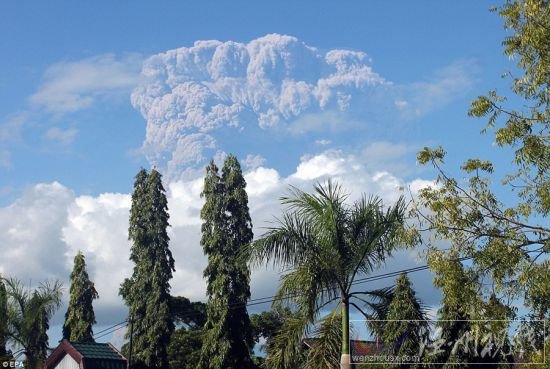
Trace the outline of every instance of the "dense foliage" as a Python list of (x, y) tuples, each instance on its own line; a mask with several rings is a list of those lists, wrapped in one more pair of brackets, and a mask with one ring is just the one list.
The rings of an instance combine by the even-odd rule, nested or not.
[[(515, 298), (523, 297), (534, 318), (548, 318), (550, 309), (550, 231), (547, 220), (550, 209), (550, 131), (550, 111), (548, 105), (550, 97), (550, 47), (550, 6), (547, 0), (507, 0), (502, 7), (496, 9), (503, 18), (505, 27), (511, 33), (503, 42), (505, 54), (517, 62), (517, 71), (507, 74), (511, 79), (511, 96), (502, 96), (493, 91), (473, 101), (469, 114), (475, 117), (489, 117), (485, 132), (494, 131), (495, 143), (500, 147), (512, 149), (514, 170), (504, 178), (501, 185), (494, 183), (494, 166), (491, 161), (474, 158), (466, 160), (462, 168), (468, 177), (465, 182), (450, 176), (443, 168), (445, 153), (442, 148), (424, 149), (417, 155), (420, 163), (431, 163), (439, 173), (435, 186), (421, 191), (416, 213), (424, 224), (433, 231), (433, 241), (446, 238), (453, 243), (449, 254), (474, 257), (472, 269), (479, 278), (490, 280), (498, 294)], [(434, 246), (429, 254), (432, 266), (447, 258)], [(508, 191), (509, 198), (505, 201), (498, 194)]]
[(129, 319), (133, 333), (132, 368), (167, 368), (169, 364), (167, 350), (170, 338), (175, 328), (170, 310), (170, 286), (169, 282), (175, 269), (172, 254), (169, 248), (169, 239), (167, 231), (169, 217), (166, 197), (162, 182), (160, 173), (154, 169), (149, 173), (142, 169), (136, 176), (130, 213), (129, 238), (132, 242), (130, 259), (134, 264), (133, 275), (124, 281), (119, 292), (129, 308)]
[(95, 314), (93, 308), (93, 300), (99, 297), (93, 282), (89, 278), (86, 268), (84, 256), (79, 250), (74, 259), (74, 264), (72, 272), (70, 276), (71, 283), (68, 309), (65, 315), (65, 321), (63, 327), (63, 337), (73, 342), (94, 342), (92, 326), (96, 323)]
[(471, 367), (477, 364), (487, 368), (495, 367), (504, 368), (512, 361), (519, 358), (513, 355), (510, 338), (510, 320), (515, 317), (515, 309), (503, 304), (493, 292), (488, 299), (484, 298), (479, 288), (478, 277), (473, 270), (467, 268), (455, 257), (447, 257), (434, 264), (436, 275), (434, 283), (443, 293), (437, 326), (440, 334), (434, 339), (440, 344), (434, 344), (433, 353), (438, 353), (430, 358), (430, 362), (447, 363), (444, 367)]
[(239, 164), (235, 156), (229, 155), (225, 160), (220, 176), (218, 168), (212, 161), (207, 168), (202, 195), (205, 202), (200, 214), (203, 221), (201, 243), (208, 260), (204, 275), (207, 280), (207, 293), (208, 299), (207, 318), (202, 350), (198, 367), (202, 369), (245, 369), (253, 367), (250, 352), (253, 341), (250, 319), (245, 305), (250, 297), (249, 279), (250, 274), (246, 261), (242, 256), (242, 250), (253, 240), (252, 225), (249, 213), (245, 181)]
[(171, 336), (168, 348), (168, 354), (169, 364), (171, 369), (195, 369), (200, 356), (202, 346), (203, 328), (206, 321), (206, 304), (199, 302), (191, 302), (188, 298), (181, 296), (177, 296), (171, 298), (171, 311), (174, 321), (178, 327)]
[(203, 342), (202, 338), (204, 332), (200, 329), (187, 329), (183, 327), (178, 329), (173, 333), (168, 347), (169, 367), (172, 369), (196, 369), (197, 363), (200, 359), (201, 350)]
[(423, 355), (423, 347), (427, 345), (429, 340), (429, 327), (422, 304), (417, 298), (411, 282), (406, 274), (402, 274), (397, 280), (386, 318), (387, 322), (383, 325), (383, 332), (380, 338), (382, 341), (385, 349), (385, 353), (395, 356), (404, 360), (402, 364), (394, 365), (391, 367), (407, 368), (412, 367), (412, 361), (406, 361), (404, 358)]
[(195, 301), (191, 302), (188, 298), (181, 296), (176, 296), (171, 298), (170, 305), (170, 309), (174, 323), (177, 324), (181, 324), (190, 329), (200, 329), (206, 324), (206, 313), (207, 305), (204, 303)]
[(438, 260), (433, 266), (435, 272), (434, 285), (442, 290), (443, 295), (440, 308), (438, 312), (439, 318), (437, 325), (440, 330), (440, 335), (436, 338), (444, 344), (437, 350), (438, 354), (430, 358), (431, 362), (444, 363), (449, 363), (449, 367), (462, 364), (463, 367), (468, 363), (473, 361), (474, 357), (462, 348), (458, 350), (453, 350), (453, 345), (472, 329), (470, 320), (480, 318), (481, 301), (476, 288), (478, 278), (470, 271), (465, 269), (461, 262), (455, 256), (444, 260)]
[(273, 309), (256, 314), (251, 315), (251, 322), (253, 329), (254, 342), (259, 342), (263, 339), (263, 343), (261, 347), (262, 350), (268, 354), (274, 338), (281, 330), (285, 322), (285, 320), (293, 317), (291, 310), (285, 307), (276, 307)]
[(0, 362), (8, 358), (8, 352), (6, 347), (8, 339), (8, 330), (7, 323), (8, 307), (7, 292), (2, 278), (0, 275)]
[(7, 321), (8, 337), (9, 341), (17, 351), (25, 355), (25, 368), (36, 369), (41, 369), (46, 358), (48, 346), (48, 337), (47, 332), (50, 326), (50, 319), (61, 304), (62, 285), (58, 282), (50, 283), (48, 282), (39, 284), (37, 288), (33, 289), (24, 287), (20, 280), (13, 278), (4, 279), (6, 288), (7, 302)]

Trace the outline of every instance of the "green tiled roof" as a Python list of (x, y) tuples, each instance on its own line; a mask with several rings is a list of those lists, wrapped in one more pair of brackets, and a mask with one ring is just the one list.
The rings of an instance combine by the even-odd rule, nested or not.
[(121, 356), (115, 351), (113, 349), (109, 344), (105, 343), (71, 343), (74, 348), (86, 359), (101, 359), (122, 360)]
[(84, 359), (86, 369), (126, 369), (126, 365), (125, 361), (119, 360), (114, 360), (108, 359), (110, 360), (102, 359)]
[(44, 368), (51, 369), (55, 367), (66, 355), (69, 355), (82, 366), (86, 369), (126, 369), (126, 360), (114, 347), (107, 343), (73, 342), (64, 339), (56, 349), (52, 353), (46, 361)]
[(83, 357), (83, 360), (87, 369), (126, 369), (126, 362), (108, 343), (70, 343)]

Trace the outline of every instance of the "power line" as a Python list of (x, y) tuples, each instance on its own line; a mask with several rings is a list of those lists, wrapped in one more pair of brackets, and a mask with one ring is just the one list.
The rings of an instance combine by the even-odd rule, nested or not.
[[(412, 273), (430, 269), (428, 264), (418, 266), (399, 270), (358, 279), (351, 283), (353, 285), (357, 285), (389, 278), (397, 276), (403, 273)], [(260, 305), (293, 297), (298, 297), (303, 294), (287, 294), (279, 297), (275, 295), (252, 299), (245, 303), (236, 303), (219, 306), (217, 309), (221, 309), (225, 308), (236, 309), (244, 306), (248, 307)], [(94, 335), (95, 339), (101, 338), (118, 330), (128, 325), (126, 320), (121, 322), (99, 332)], [(180, 315), (178, 317), (189, 317), (200, 314), (202, 313), (194, 310)], [(468, 257), (457, 258), (460, 262), (473, 259), (473, 255)], [(99, 336), (95, 337), (96, 335), (109, 330), (113, 329), (112, 331), (102, 334)], [(123, 326), (119, 327), (117, 326), (124, 324)], [(119, 328), (112, 329), (116, 327)]]
[(96, 332), (95, 331), (94, 336), (99, 335), (102, 333), (107, 331), (122, 324), (128, 323), (126, 319), (125, 321), (118, 323), (112, 326), (102, 330), (98, 332)]
[[(123, 322), (122, 322), (108, 329), (111, 329), (118, 326), (120, 327), (113, 329), (112, 331), (108, 331), (104, 333), (97, 336), (94, 335), (94, 339), (96, 340), (100, 338), (104, 337), (117, 331), (127, 326), (127, 321)], [(125, 324), (121, 326), (119, 326), (120, 324)]]
[[(234, 303), (218, 307), (218, 309), (227, 308), (238, 308), (244, 306), (250, 307), (251, 306), (261, 305), (288, 298), (298, 296), (301, 294), (288, 294), (283, 296), (278, 297), (274, 295), (249, 300), (247, 303)], [(372, 281), (389, 278), (402, 273), (406, 273), (420, 271), (428, 269), (427, 264), (422, 266), (405, 269), (368, 277), (357, 280), (352, 284), (360, 284)], [(128, 321), (126, 320), (93, 334), (95, 340), (108, 335), (126, 326)], [(184, 314), (180, 314), (179, 317), (189, 317), (200, 314), (202, 312), (192, 311)]]
[[(419, 266), (401, 270), (387, 273), (376, 276), (372, 276), (359, 279), (355, 280), (352, 285), (360, 284), (371, 281), (382, 279), (393, 276), (399, 275), (403, 273), (407, 273), (420, 271), (429, 269), (429, 265), (425, 264), (420, 266)], [(471, 257), (465, 257), (457, 258), (460, 262), (472, 259), (474, 258), (470, 256)]]
[[(272, 302), (292, 297), (296, 297), (301, 294), (288, 294), (283, 296), (278, 297), (274, 295), (249, 300), (247, 303), (235, 303), (221, 306), (217, 309), (228, 308), (237, 308), (246, 305), (247, 307), (261, 305)], [(386, 273), (374, 276), (367, 277), (357, 280), (352, 283), (354, 285), (390, 278), (404, 273), (408, 273), (426, 270), (429, 268), (426, 264), (421, 266), (415, 267)], [(121, 325), (127, 326), (127, 320), (124, 321), (119, 323), (105, 329), (94, 334), (94, 338), (99, 338), (109, 334), (123, 327), (115, 328)], [(181, 317), (189, 317), (200, 314), (202, 312), (193, 311), (178, 315)], [(111, 332), (107, 332), (112, 329), (114, 330)], [(107, 333), (101, 334), (106, 331)]]

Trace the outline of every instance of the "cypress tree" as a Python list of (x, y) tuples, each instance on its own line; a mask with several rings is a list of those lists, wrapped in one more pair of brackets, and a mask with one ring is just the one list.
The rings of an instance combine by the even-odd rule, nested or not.
[[(121, 286), (119, 293), (124, 299), (126, 304), (129, 308), (129, 313), (128, 322), (133, 325), (133, 347), (143, 347), (149, 344), (141, 326), (138, 324), (144, 320), (146, 308), (146, 298), (140, 298), (137, 293), (141, 287), (144, 297), (148, 296), (149, 290), (145, 290), (147, 274), (147, 270), (145, 253), (148, 245), (146, 213), (147, 213), (146, 197), (147, 181), (148, 175), (145, 169), (141, 169), (136, 175), (132, 195), (132, 199), (129, 222), (128, 236), (132, 243), (129, 259), (134, 263), (133, 274), (130, 278), (125, 279)], [(135, 368), (139, 367), (136, 363), (136, 350), (132, 349), (133, 359), (132, 363)], [(124, 346), (122, 351), (126, 353), (126, 346)], [(129, 333), (127, 333), (125, 338), (129, 338)]]
[[(427, 343), (429, 334), (427, 321), (421, 304), (416, 297), (411, 282), (406, 274), (404, 273), (397, 279), (393, 297), (390, 303), (387, 316), (387, 321), (383, 328), (382, 340), (388, 353), (401, 358), (406, 357), (421, 355), (423, 345)], [(394, 366), (404, 368), (411, 367), (412, 362), (404, 362)]]
[(69, 304), (65, 317), (65, 322), (63, 328), (63, 338), (73, 342), (94, 342), (92, 326), (96, 323), (93, 307), (93, 300), (99, 297), (93, 282), (89, 279), (86, 267), (84, 255), (79, 251), (75, 257), (73, 269), (70, 278), (71, 282)]
[(254, 344), (250, 320), (246, 308), (246, 303), (250, 297), (249, 279), (250, 273), (246, 262), (239, 256), (241, 249), (253, 240), (252, 225), (248, 207), (248, 199), (245, 188), (246, 184), (239, 164), (235, 156), (229, 155), (225, 160), (221, 176), (216, 165), (212, 161), (207, 168), (202, 196), (206, 200), (200, 214), (203, 221), (201, 244), (208, 259), (208, 265), (204, 272), (207, 282), (208, 308), (205, 338), (198, 367), (210, 369), (247, 369), (253, 367), (249, 348)]
[(246, 306), (247, 302), (250, 298), (250, 272), (246, 261), (241, 257), (243, 248), (253, 241), (252, 223), (248, 206), (248, 197), (246, 191), (246, 183), (239, 162), (235, 156), (230, 155), (226, 158), (222, 172), (222, 181), (224, 185), (225, 210), (223, 214), (228, 214), (226, 239), (229, 253), (232, 257), (230, 270), (232, 275), (231, 286), (230, 304), (235, 305), (230, 311), (229, 320), (232, 324), (233, 334), (233, 354), (237, 359), (234, 367), (245, 368), (251, 365), (249, 346), (253, 346), (253, 330)]
[(479, 304), (479, 297), (476, 290), (477, 281), (474, 275), (464, 268), (458, 258), (452, 257), (445, 260), (442, 264), (445, 268), (435, 268), (436, 274), (434, 285), (442, 290), (443, 295), (437, 326), (441, 331), (434, 344), (438, 347), (431, 350), (440, 352), (436, 355), (431, 356), (431, 362), (446, 363), (442, 368), (467, 368), (475, 359), (469, 343), (465, 346), (461, 344), (464, 337), (468, 337), (472, 333), (471, 319), (476, 319), (474, 312), (470, 307)]
[(133, 346), (132, 350), (133, 368), (165, 368), (169, 367), (167, 349), (170, 337), (174, 329), (174, 323), (170, 311), (170, 286), (169, 282), (175, 269), (172, 254), (169, 248), (169, 239), (167, 231), (169, 217), (166, 197), (160, 173), (154, 169), (149, 174), (143, 169), (137, 174), (132, 197), (132, 204), (130, 212), (129, 239), (133, 242), (129, 259), (135, 263), (132, 277), (124, 281), (119, 291), (129, 308), (129, 317), (133, 325)]

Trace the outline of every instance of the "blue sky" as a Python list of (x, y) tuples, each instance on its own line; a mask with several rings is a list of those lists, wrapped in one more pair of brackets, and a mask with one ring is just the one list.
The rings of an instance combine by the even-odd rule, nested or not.
[[(201, 173), (207, 159), (234, 152), (246, 167), (254, 225), (260, 225), (280, 211), (276, 201), (289, 183), (308, 189), (315, 182), (334, 176), (357, 197), (362, 192), (375, 192), (391, 202), (398, 195), (396, 188), (403, 185), (417, 188), (433, 179), (434, 173), (415, 164), (415, 153), (424, 146), (443, 145), (448, 152), (449, 169), (453, 172), (466, 157), (479, 156), (494, 159), (498, 169), (505, 171), (512, 157), (492, 145), (492, 137), (478, 134), (484, 122), (466, 117), (470, 100), (492, 88), (505, 90), (508, 83), (499, 76), (514, 67), (503, 55), (500, 43), (505, 35), (500, 17), (488, 11), (493, 1), (424, 1), (408, 2), (386, 1), (231, 1), (147, 2), (143, 1), (49, 2), (4, 1), (0, 6), (0, 141), (0, 243), (9, 253), (0, 263), (0, 272), (28, 279), (57, 278), (67, 281), (72, 258), (78, 249), (84, 250), (102, 296), (97, 307), (100, 324), (116, 323), (125, 313), (116, 294), (120, 282), (132, 268), (127, 261), (127, 213), (133, 177), (140, 167), (158, 166), (163, 173), (170, 200), (173, 245), (178, 271), (173, 284), (175, 292), (199, 299), (203, 295), (201, 275), (205, 260), (198, 245)], [(259, 271), (252, 288), (256, 296), (269, 295), (275, 287), (272, 271)], [(418, 279), (428, 304), (437, 305), (438, 294), (431, 291), (429, 274)], [(419, 263), (413, 254), (406, 253), (390, 263), (388, 271)]]
[[(499, 48), (503, 33), (500, 17), (487, 11), (492, 2), (418, 2), (412, 3), (356, 1), (344, 6), (335, 2), (264, 2), (256, 4), (249, 2), (196, 2), (155, 4), (148, 2), (86, 3), (82, 2), (26, 3), (7, 1), (2, 6), (0, 29), (3, 35), (0, 46), (5, 56), (0, 62), (3, 72), (0, 78), (0, 121), (5, 123), (22, 115), (28, 120), (19, 140), (8, 143), (12, 164), (3, 182), (14, 190), (40, 182), (58, 180), (80, 192), (96, 194), (105, 191), (128, 191), (131, 187), (131, 177), (145, 162), (131, 152), (140, 147), (144, 136), (144, 120), (130, 104), (129, 98), (94, 104), (90, 107), (59, 117), (28, 101), (44, 81), (46, 71), (53, 65), (64, 62), (75, 62), (100, 55), (112, 54), (117, 59), (123, 59), (130, 55), (140, 58), (182, 46), (190, 46), (195, 40), (213, 40), (246, 42), (270, 33), (289, 34), (312, 46), (327, 50), (340, 48), (363, 51), (371, 57), (374, 70), (386, 79), (403, 84), (429, 80), (436, 71), (458, 61), (468, 60), (473, 63), (472, 77), (475, 81), (471, 88), (450, 104), (402, 129), (371, 132), (364, 138), (368, 140), (392, 139), (398, 141), (415, 141), (419, 146), (430, 140), (445, 145), (452, 154), (455, 141), (447, 139), (457, 135), (478, 140), (478, 123), (464, 117), (468, 101), (477, 94), (502, 83), (498, 75), (509, 67)], [(45, 131), (52, 127), (79, 131), (70, 144), (44, 138)], [(282, 163), (297, 164), (295, 156)]]

